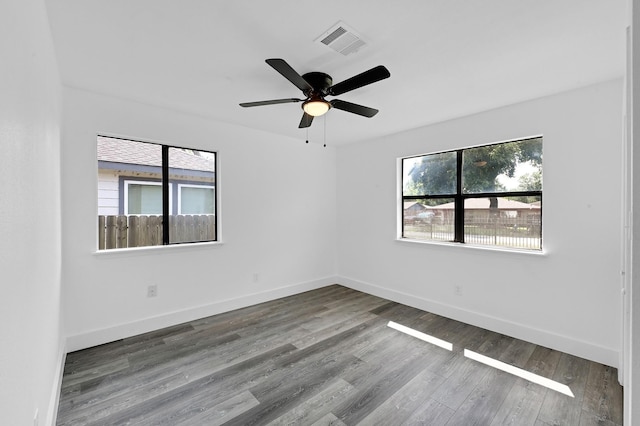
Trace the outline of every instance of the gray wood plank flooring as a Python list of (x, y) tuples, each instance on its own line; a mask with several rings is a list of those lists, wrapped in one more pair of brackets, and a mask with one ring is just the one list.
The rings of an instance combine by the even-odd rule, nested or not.
[[(57, 417), (57, 425), (460, 425), (614, 426), (622, 424), (622, 389), (617, 381), (616, 369), (350, 289), (335, 285), (67, 354)], [(574, 398), (465, 357), (464, 348), (564, 384), (572, 390)], [(452, 352), (387, 327), (390, 320), (454, 344)]]

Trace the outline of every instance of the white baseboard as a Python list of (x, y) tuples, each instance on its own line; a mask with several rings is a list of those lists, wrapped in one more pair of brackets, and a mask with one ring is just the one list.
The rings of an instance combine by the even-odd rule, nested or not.
[(616, 350), (575, 339), (570, 337), (539, 329), (523, 324), (513, 322), (481, 313), (470, 311), (417, 296), (381, 287), (346, 277), (340, 276), (335, 279), (338, 284), (436, 314), (482, 328), (513, 337), (583, 358), (618, 368), (619, 354)]
[(261, 292), (182, 310), (144, 319), (131, 323), (121, 324), (106, 328), (94, 330), (88, 332), (67, 337), (66, 345), (69, 352), (75, 351), (156, 330), (237, 309), (327, 286), (336, 283), (336, 277), (327, 277), (320, 279), (281, 287)]
[(44, 424), (52, 426), (56, 426), (62, 380), (67, 351), (63, 341), (60, 345), (59, 349), (57, 365), (54, 375), (53, 383), (51, 391), (51, 396), (45, 422)]
[(140, 320), (133, 323), (122, 324), (67, 337), (67, 351), (74, 351), (186, 322), (315, 289), (336, 283), (351, 288), (476, 326), (607, 365), (618, 368), (619, 354), (617, 350), (612, 349), (533, 327), (438, 302), (410, 294), (393, 290), (342, 276), (333, 276), (283, 287), (204, 305)]

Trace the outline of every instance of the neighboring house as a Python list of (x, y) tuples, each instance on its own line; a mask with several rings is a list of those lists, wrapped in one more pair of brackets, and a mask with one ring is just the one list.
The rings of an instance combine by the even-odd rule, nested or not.
[[(97, 142), (98, 176), (98, 215), (162, 215), (161, 164), (161, 146), (152, 144), (99, 136)], [(177, 148), (171, 148), (169, 153), (170, 209), (172, 215), (207, 214), (214, 212), (215, 194), (215, 163), (212, 158), (207, 158), (205, 153)]]
[(405, 212), (404, 216), (405, 218), (410, 217), (416, 216), (419, 213), (427, 210), (426, 206), (417, 202), (407, 201), (408, 202), (404, 202), (404, 210)]
[(403, 217), (405, 223), (409, 224), (420, 223), (431, 223), (433, 219), (436, 215), (436, 212), (427, 206), (417, 202), (408, 201), (404, 203), (404, 213)]
[[(539, 224), (541, 216), (541, 203), (537, 202), (529, 204), (504, 198), (497, 198), (497, 209), (490, 209), (490, 198), (470, 198), (465, 201), (465, 222), (486, 222), (495, 217), (492, 213), (498, 213), (498, 218), (518, 220), (521, 223), (525, 222), (534, 225)], [(445, 222), (453, 223), (454, 203), (452, 202), (433, 207), (427, 207), (437, 213), (441, 214)]]

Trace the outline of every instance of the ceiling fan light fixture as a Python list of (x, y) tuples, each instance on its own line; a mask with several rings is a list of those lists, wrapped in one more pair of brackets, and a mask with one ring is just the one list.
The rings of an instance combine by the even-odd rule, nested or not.
[(320, 116), (325, 114), (330, 108), (330, 103), (322, 99), (311, 99), (303, 103), (302, 107), (305, 112), (306, 113), (314, 117)]

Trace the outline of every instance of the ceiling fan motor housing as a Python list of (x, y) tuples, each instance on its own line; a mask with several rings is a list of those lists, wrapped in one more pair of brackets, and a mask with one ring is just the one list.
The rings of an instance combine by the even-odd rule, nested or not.
[(328, 90), (333, 84), (331, 76), (325, 73), (319, 72), (310, 72), (303, 75), (302, 76), (304, 80), (308, 82), (311, 87), (312, 85), (313, 91), (305, 91), (304, 94), (309, 97), (315, 94), (324, 96), (328, 94)]

